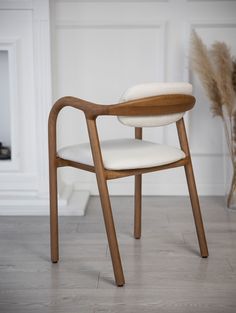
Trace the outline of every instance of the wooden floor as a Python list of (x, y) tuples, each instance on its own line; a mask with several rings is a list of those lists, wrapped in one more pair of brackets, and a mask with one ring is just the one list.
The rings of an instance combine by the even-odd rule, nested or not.
[(108, 248), (104, 229), (98, 197), (91, 197), (86, 217), (64, 217), (60, 219), (60, 248), (61, 261), (57, 264), (51, 264), (49, 258), (49, 225), (47, 217), (0, 217), (0, 313), (46, 313), (50, 312), (65, 313), (158, 313), (198, 313), (236, 313), (236, 212), (225, 211), (223, 198), (217, 197), (200, 198), (205, 222), (210, 255), (208, 259), (200, 258), (189, 200), (185, 197), (146, 197), (143, 201), (143, 235), (140, 241), (132, 238), (133, 199), (129, 197), (113, 197), (112, 201), (126, 280), (126, 287), (120, 288), (115, 286)]

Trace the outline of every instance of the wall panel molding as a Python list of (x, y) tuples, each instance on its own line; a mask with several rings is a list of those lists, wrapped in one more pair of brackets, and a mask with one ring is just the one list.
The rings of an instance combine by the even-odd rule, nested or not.
[(78, 20), (55, 20), (55, 26), (56, 30), (71, 30), (76, 29), (87, 30), (85, 29), (92, 30), (138, 30), (153, 30), (160, 31), (160, 35), (161, 39), (160, 38), (161, 55), (160, 64), (162, 64), (161, 69), (161, 75), (164, 81), (165, 79), (165, 73), (166, 59), (165, 57), (167, 53), (167, 42), (166, 40), (167, 36), (166, 32), (167, 26), (167, 21), (163, 20), (158, 20), (154, 23), (148, 23), (143, 21), (141, 22), (120, 23), (100, 22), (90, 23), (92, 22), (82, 22)]
[(235, 0), (185, 0), (188, 2), (198, 3), (201, 2), (221, 2), (225, 4), (225, 3), (230, 2), (228, 3), (233, 2), (235, 2)]
[[(125, 3), (123, 4), (128, 3), (166, 3), (170, 1), (168, 0), (55, 0), (55, 2), (61, 3), (59, 2), (70, 3), (76, 3), (74, 2), (83, 3)], [(214, 0), (216, 1), (218, 0)]]
[(236, 27), (236, 19), (195, 19), (190, 21), (189, 20), (190, 31), (192, 30), (190, 29), (201, 28), (232, 28)]
[(37, 167), (39, 184), (38, 185), (38, 193), (42, 196), (48, 196), (48, 192), (49, 188), (48, 183), (48, 163), (46, 160), (48, 159), (47, 128), (47, 124), (49, 112), (52, 105), (51, 67), (50, 41), (49, 22), (49, 11), (45, 13), (40, 11), (35, 10), (33, 17), (33, 29), (34, 39), (33, 43), (34, 49), (34, 61), (35, 85), (38, 86), (35, 90), (35, 99), (36, 107), (35, 105), (37, 119), (36, 120), (36, 138), (38, 139), (37, 152)]
[(17, 0), (19, 1), (15, 0), (10, 1), (8, 0), (1, 0), (0, 3), (0, 10), (32, 10), (33, 6), (32, 5), (32, 0)]

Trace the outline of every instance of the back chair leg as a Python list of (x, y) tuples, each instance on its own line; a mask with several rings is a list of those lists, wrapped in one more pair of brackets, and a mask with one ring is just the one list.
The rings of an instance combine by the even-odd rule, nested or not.
[[(142, 208), (142, 175), (135, 175), (135, 196), (134, 203), (135, 201), (134, 214), (134, 236), (136, 239), (140, 239), (141, 235), (141, 228)], [(143, 134), (142, 128), (140, 127), (135, 127), (135, 139), (137, 139), (142, 140)]]
[(53, 160), (50, 160), (49, 176), (50, 180), (50, 230), (51, 250), (51, 260), (53, 263), (57, 263), (59, 259), (59, 254), (58, 233), (58, 209), (57, 188), (57, 168), (54, 163)]
[(185, 166), (185, 170), (187, 181), (190, 197), (192, 208), (195, 224), (199, 243), (201, 256), (204, 257), (208, 257), (208, 251), (204, 228), (201, 213), (198, 195), (196, 187), (194, 175), (193, 171), (191, 157), (188, 142), (185, 126), (183, 118), (182, 118), (176, 122), (181, 149), (183, 150), (188, 158), (188, 162)]
[(201, 256), (204, 258), (208, 257), (208, 249), (205, 234), (202, 218), (199, 201), (198, 195), (196, 187), (194, 175), (192, 166), (191, 157), (189, 161), (185, 166), (185, 170), (188, 186), (190, 197), (192, 208), (195, 223), (197, 234), (200, 250)]
[(110, 252), (113, 266), (114, 274), (117, 286), (122, 286), (126, 283), (125, 282), (122, 266), (121, 261), (119, 250), (116, 234), (114, 222), (112, 212), (109, 194), (108, 191), (107, 183), (105, 179), (99, 179), (98, 184), (103, 214), (105, 226), (108, 240)]
[(135, 178), (135, 196), (134, 203), (135, 201), (134, 216), (134, 236), (136, 239), (140, 239), (141, 235), (141, 224), (142, 206), (142, 175), (136, 175)]

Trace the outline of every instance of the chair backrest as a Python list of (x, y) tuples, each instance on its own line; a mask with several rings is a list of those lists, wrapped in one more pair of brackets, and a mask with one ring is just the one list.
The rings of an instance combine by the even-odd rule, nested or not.
[[(188, 83), (180, 82), (176, 83), (149, 83), (137, 85), (128, 89), (121, 98), (120, 102), (122, 102), (142, 98), (155, 96), (175, 94), (181, 94), (192, 95), (192, 85)], [(175, 122), (182, 118), (185, 112), (180, 113), (154, 116), (118, 116), (118, 120), (123, 124), (128, 126), (137, 127), (151, 127), (162, 126), (170, 124)]]

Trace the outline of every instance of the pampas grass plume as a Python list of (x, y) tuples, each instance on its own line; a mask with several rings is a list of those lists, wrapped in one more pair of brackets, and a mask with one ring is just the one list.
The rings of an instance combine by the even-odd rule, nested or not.
[(235, 94), (236, 94), (236, 59), (234, 59), (233, 62), (233, 66), (232, 79), (232, 83)]
[(211, 109), (214, 116), (222, 116), (222, 101), (220, 93), (217, 84), (215, 72), (213, 67), (209, 59), (209, 55), (208, 51), (206, 47), (200, 38), (194, 30), (191, 36), (191, 63), (192, 67), (197, 73), (207, 94), (211, 101)]
[(233, 173), (230, 190), (227, 199), (227, 206), (230, 207), (233, 196), (236, 191), (236, 59), (233, 60), (229, 49), (225, 43), (221, 42), (215, 42), (209, 52), (194, 30), (193, 30), (191, 40), (191, 58), (192, 66), (198, 75), (207, 94), (211, 101), (211, 107), (212, 111), (215, 116), (220, 116), (222, 119), (225, 131), (226, 139), (233, 167)]
[(233, 64), (232, 58), (229, 49), (225, 43), (221, 42), (215, 42), (212, 46), (210, 53), (215, 67), (216, 79), (217, 83), (221, 96), (222, 100), (222, 104), (226, 105), (229, 117), (233, 111), (235, 95), (232, 82)]

